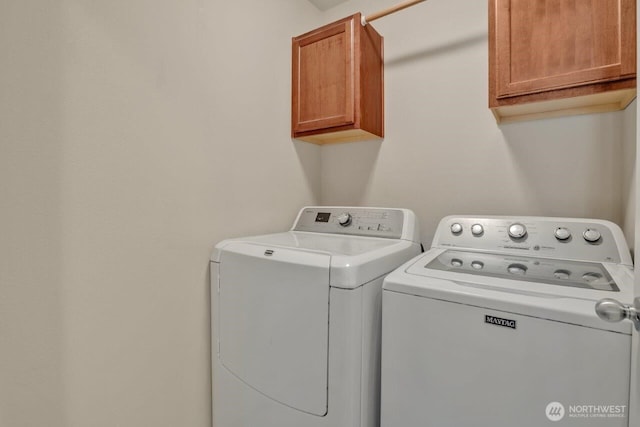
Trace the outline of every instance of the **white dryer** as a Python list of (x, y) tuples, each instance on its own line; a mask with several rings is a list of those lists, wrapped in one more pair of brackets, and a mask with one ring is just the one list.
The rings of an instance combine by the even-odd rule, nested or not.
[(213, 407), (213, 427), (373, 427), (379, 425), (379, 396), (381, 289), (384, 276), (420, 252), (416, 217), (411, 211), (402, 209), (340, 207), (306, 207), (300, 211), (291, 230), (280, 233), (221, 241), (214, 249), (211, 260)]
[(583, 219), (526, 217), (486, 217), (450, 216), (440, 222), (431, 249), (386, 277), (383, 288), (382, 381), (381, 427), (541, 427), (549, 424), (585, 427), (627, 427), (631, 354), (631, 322), (609, 323), (598, 318), (594, 309), (597, 301), (609, 297), (633, 300), (632, 260), (621, 230), (612, 222)]

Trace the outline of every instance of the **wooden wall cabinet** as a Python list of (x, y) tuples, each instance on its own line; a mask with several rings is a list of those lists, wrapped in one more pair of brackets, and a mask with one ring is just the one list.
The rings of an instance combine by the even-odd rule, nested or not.
[(319, 144), (377, 139), (384, 137), (384, 126), (383, 39), (370, 24), (363, 27), (359, 13), (292, 39), (292, 138)]
[(503, 122), (624, 109), (636, 97), (636, 0), (489, 0), (489, 104), (498, 122)]

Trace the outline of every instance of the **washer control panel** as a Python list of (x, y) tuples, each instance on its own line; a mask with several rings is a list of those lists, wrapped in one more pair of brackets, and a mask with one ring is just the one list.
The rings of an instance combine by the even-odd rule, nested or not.
[(630, 264), (630, 255), (621, 230), (616, 224), (601, 220), (536, 217), (490, 217), (450, 216), (442, 220), (436, 233), (432, 247), (460, 248), (511, 254), (519, 254), (552, 258), (607, 262)]
[(298, 231), (316, 232), (336, 234), (343, 234), (400, 239), (403, 231), (405, 216), (401, 209), (372, 208), (344, 207), (311, 207), (303, 209), (294, 225), (293, 230)]

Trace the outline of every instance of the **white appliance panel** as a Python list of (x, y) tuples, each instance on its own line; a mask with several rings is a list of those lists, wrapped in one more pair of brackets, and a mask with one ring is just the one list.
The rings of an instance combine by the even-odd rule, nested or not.
[(414, 240), (412, 233), (416, 230), (409, 230), (409, 226), (416, 222), (406, 217), (414, 215), (409, 211), (400, 209), (348, 207), (309, 207), (301, 210), (294, 225), (293, 230), (331, 234), (343, 234), (398, 239), (407, 239)]
[(211, 260), (215, 262), (220, 262), (220, 257), (227, 245), (233, 242), (238, 242), (263, 245), (275, 251), (281, 248), (306, 252), (318, 252), (331, 254), (331, 286), (352, 289), (369, 282), (391, 271), (404, 262), (419, 253), (419, 243), (404, 240), (390, 239), (307, 232), (291, 231), (280, 233), (226, 240), (217, 245), (213, 252)]
[[(447, 301), (409, 295), (385, 290), (383, 296), (382, 412), (381, 426), (423, 427), (427, 426), (442, 427), (539, 427), (552, 422), (546, 417), (545, 408), (551, 401), (562, 402), (566, 405), (629, 405), (630, 340), (628, 335)], [(559, 425), (580, 427), (628, 427), (626, 416), (606, 419), (573, 417), (567, 415)], [(514, 328), (486, 323), (485, 315), (516, 322)]]
[[(378, 303), (381, 298), (382, 278), (353, 290), (330, 288), (330, 317), (329, 332), (332, 344), (329, 349), (329, 382), (331, 390), (328, 396), (329, 410), (325, 416), (315, 416), (279, 403), (256, 391), (232, 374), (229, 370), (222, 366), (216, 344), (212, 350), (214, 378), (213, 385), (213, 410), (214, 427), (236, 427), (245, 426), (268, 427), (330, 427), (341, 426), (350, 427), (379, 426), (373, 420), (379, 420), (379, 389), (365, 394), (360, 393), (367, 379), (362, 377), (372, 371), (376, 373), (375, 383), (379, 385), (379, 370), (372, 367), (371, 343), (366, 342), (369, 335), (363, 328), (371, 328), (371, 325), (363, 324), (363, 319), (372, 317), (365, 312), (374, 310), (373, 306), (367, 307), (374, 294)], [(218, 319), (220, 308), (219, 293), (211, 292), (213, 319)], [(211, 263), (212, 283), (217, 286), (219, 274), (219, 263)], [(216, 326), (218, 320), (213, 320), (212, 328), (214, 344), (218, 339), (220, 330)], [(374, 401), (368, 393), (375, 393), (377, 397)], [(376, 334), (379, 343), (379, 329)]]
[[(592, 219), (568, 218), (490, 216), (483, 217), (466, 216), (449, 216), (441, 219), (431, 247), (467, 249), (521, 256), (530, 256), (622, 264), (630, 266), (633, 264), (621, 229), (615, 224), (609, 221)], [(515, 238), (508, 233), (515, 225), (525, 234), (520, 238)], [(593, 232), (598, 239), (594, 241), (585, 240)], [(564, 233), (557, 233), (560, 229)]]
[(325, 415), (327, 410), (328, 341), (329, 305), (329, 275), (330, 255), (236, 242), (226, 246), (221, 256), (219, 290), (220, 305), (219, 322), (220, 327), (219, 348), (221, 364), (245, 383), (271, 399), (301, 411), (320, 416)]
[(291, 248), (296, 248), (302, 250), (327, 252), (335, 256), (338, 255), (349, 257), (361, 256), (379, 250), (384, 250), (398, 244), (398, 240), (357, 236), (347, 236), (336, 234), (327, 234), (307, 232), (290, 231), (286, 232), (256, 236), (249, 238), (237, 239), (270, 246), (277, 246)]
[(545, 258), (529, 257), (454, 250), (446, 250), (423, 267), (426, 269), (460, 273), (511, 280), (512, 286), (518, 281), (523, 282), (522, 287), (526, 289), (530, 283), (540, 283), (559, 286), (597, 290), (619, 292), (619, 288), (602, 263), (570, 261)]

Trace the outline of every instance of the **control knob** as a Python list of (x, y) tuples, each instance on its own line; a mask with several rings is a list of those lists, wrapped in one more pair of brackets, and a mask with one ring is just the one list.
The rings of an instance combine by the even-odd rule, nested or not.
[(480, 224), (475, 224), (471, 226), (471, 231), (474, 236), (480, 236), (484, 233), (484, 229), (482, 225)]
[(515, 239), (520, 239), (524, 238), (527, 234), (527, 230), (525, 226), (522, 224), (518, 223), (514, 223), (509, 226), (508, 231), (509, 236), (510, 236)]
[(527, 267), (525, 265), (519, 264), (513, 263), (515, 264), (510, 264), (507, 268), (508, 272), (514, 275), (525, 275), (527, 271)]
[(589, 228), (585, 230), (583, 234), (584, 240), (590, 243), (594, 243), (599, 241), (601, 237), (601, 233), (598, 231), (594, 229)]
[(452, 233), (455, 234), (459, 234), (462, 232), (463, 228), (461, 224), (459, 223), (453, 223), (450, 228)]
[(571, 237), (571, 233), (567, 228), (563, 227), (559, 227), (555, 229), (554, 234), (557, 240), (563, 241), (567, 240)]
[(484, 268), (484, 263), (480, 261), (472, 261), (471, 264), (472, 268), (477, 269), (475, 270), (480, 270)]
[(586, 272), (582, 277), (582, 278), (585, 282), (590, 283), (596, 282), (602, 279), (604, 279), (603, 278), (602, 274), (594, 272)]
[(344, 227), (345, 227), (350, 225), (352, 221), (352, 217), (351, 214), (345, 212), (338, 215), (337, 218), (338, 224)]

